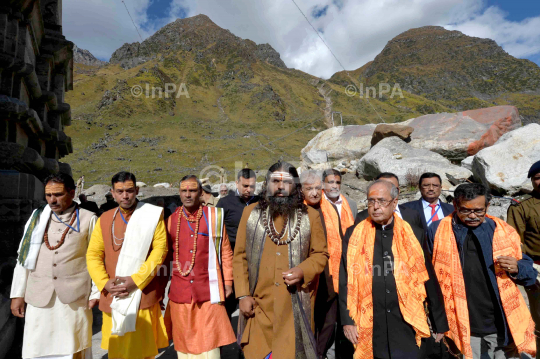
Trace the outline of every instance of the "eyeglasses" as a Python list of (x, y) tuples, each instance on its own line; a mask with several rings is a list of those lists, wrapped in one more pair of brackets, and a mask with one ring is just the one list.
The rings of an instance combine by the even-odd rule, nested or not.
[(376, 202), (379, 206), (383, 207), (387, 207), (393, 200), (387, 200), (371, 199), (367, 199), (366, 202), (368, 207), (374, 206)]
[(458, 212), (463, 215), (469, 215), (472, 213), (473, 213), (477, 216), (482, 216), (486, 214), (486, 209), (477, 209), (473, 210), (469, 209), (458, 209)]
[(437, 189), (442, 186), (438, 185), (440, 184), (424, 184), (420, 186), (424, 189), (427, 189), (432, 188)]

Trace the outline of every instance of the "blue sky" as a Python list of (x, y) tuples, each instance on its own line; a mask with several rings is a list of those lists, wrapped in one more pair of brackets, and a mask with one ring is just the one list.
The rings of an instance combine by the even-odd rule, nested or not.
[(528, 17), (532, 17), (540, 15), (540, 0), (511, 0), (513, 1), (505, 0), (487, 0), (487, 6), (496, 6), (508, 13), (507, 19), (511, 21), (521, 21)]
[[(308, 17), (343, 65), (349, 70), (356, 69), (374, 58), (393, 37), (411, 28), (429, 25), (442, 26), (450, 30), (459, 30), (467, 35), (493, 39), (514, 57), (529, 59), (540, 65), (540, 0), (302, 0), (295, 1)], [(143, 38), (147, 38), (160, 28), (176, 19), (205, 13), (218, 25), (243, 38), (248, 38), (258, 43), (268, 43), (274, 47), (288, 66), (325, 78), (342, 69), (300, 13), (291, 0), (124, 0)], [(140, 40), (121, 0), (70, 0), (63, 3), (64, 18), (63, 23), (64, 35), (80, 47), (88, 50), (101, 59), (107, 61), (113, 52), (123, 44)]]

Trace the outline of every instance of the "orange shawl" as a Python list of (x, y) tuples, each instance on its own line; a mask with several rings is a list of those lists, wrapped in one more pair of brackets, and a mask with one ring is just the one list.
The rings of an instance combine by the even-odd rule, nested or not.
[[(373, 273), (373, 259), (376, 228), (372, 220), (368, 218), (357, 225), (350, 239), (347, 256), (347, 283), (348, 287), (347, 308), (358, 329), (358, 343), (354, 355), (354, 359), (368, 359), (373, 358), (373, 299), (372, 295)], [(429, 278), (425, 265), (424, 253), (420, 244), (409, 224), (394, 214), (394, 230), (392, 246), (392, 250), (394, 257), (394, 273), (398, 295), (400, 311), (405, 321), (413, 327), (416, 333), (416, 342), (419, 347), (422, 339), (431, 336), (424, 307), (424, 302), (427, 296), (425, 288), (425, 283)]]
[(339, 227), (341, 226), (343, 234), (351, 226), (354, 224), (354, 218), (348, 202), (345, 197), (341, 195), (343, 202), (341, 209), (341, 222), (338, 213), (331, 203), (326, 198), (324, 193), (321, 200), (321, 208), (326, 229), (328, 251), (329, 253), (329, 272), (332, 278), (335, 293), (338, 293), (339, 283), (339, 269), (342, 252), (342, 240)]
[[(452, 226), (453, 215), (449, 215), (440, 222), (434, 239), (433, 260), (434, 267), (444, 298), (446, 313), (449, 325), (449, 332), (444, 334), (454, 342), (465, 358), (473, 358), (472, 351), (470, 344), (470, 324), (463, 273), (456, 241)], [(534, 323), (524, 300), (517, 286), (502, 268), (496, 264), (495, 270), (500, 297), (509, 328), (519, 352), (525, 352), (535, 357), (536, 347), (534, 332)], [(522, 256), (519, 235), (511, 226), (498, 218), (487, 215), (487, 217), (495, 221), (496, 225), (493, 241), (493, 259), (495, 263), (498, 256), (510, 256), (520, 260)]]

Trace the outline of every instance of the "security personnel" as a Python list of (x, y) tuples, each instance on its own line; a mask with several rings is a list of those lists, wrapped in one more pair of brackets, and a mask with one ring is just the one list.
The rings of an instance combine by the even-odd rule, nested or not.
[[(540, 160), (531, 166), (528, 175), (531, 179), (534, 190), (531, 194), (531, 197), (519, 203), (510, 206), (508, 212), (508, 223), (516, 229), (520, 236), (523, 244), (523, 252), (529, 256), (534, 260), (534, 266), (539, 272), (539, 274), (535, 285), (525, 288), (528, 296), (531, 314), (536, 326), (536, 344), (538, 349), (540, 342), (540, 310)], [(536, 358), (540, 358), (538, 352)]]

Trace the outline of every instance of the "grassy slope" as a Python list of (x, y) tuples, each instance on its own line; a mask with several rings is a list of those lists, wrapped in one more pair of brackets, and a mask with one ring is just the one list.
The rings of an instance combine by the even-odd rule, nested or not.
[[(317, 132), (326, 129), (324, 122), (324, 110), (326, 103), (318, 89), (323, 81), (297, 70), (279, 68), (259, 61), (247, 65), (231, 55), (212, 66), (207, 63), (198, 63), (190, 52), (180, 52), (176, 54), (167, 54), (128, 70), (116, 65), (110, 65), (100, 68), (76, 64), (74, 71), (74, 90), (67, 93), (66, 100), (72, 107), (72, 125), (65, 130), (73, 139), (74, 153), (62, 160), (71, 164), (75, 177), (85, 174), (87, 183), (106, 183), (115, 172), (122, 169), (134, 171), (145, 183), (174, 182), (187, 173), (201, 174), (201, 170), (210, 166), (221, 166), (228, 172), (228, 180), (232, 180), (236, 161), (257, 169), (264, 169), (280, 158), (290, 161), (298, 161), (301, 150)], [(503, 93), (486, 101), (474, 97), (454, 99), (430, 99), (403, 91), (404, 98), (384, 96), (370, 99), (346, 96), (345, 87), (352, 82), (345, 73), (338, 73), (323, 85), (332, 100), (332, 110), (342, 112), (344, 125), (382, 122), (379, 116), (386, 122), (399, 122), (422, 114), (485, 107), (497, 104), (515, 104), (524, 116), (540, 116), (540, 103), (538, 94)], [(133, 97), (129, 89), (134, 85), (163, 86), (163, 82), (186, 83), (190, 98), (183, 96), (176, 99)], [(394, 83), (394, 77), (378, 71), (367, 83), (385, 82)], [(116, 100), (110, 105), (97, 109), (107, 89)], [(351, 77), (358, 79), (369, 64), (350, 73)], [(435, 76), (436, 66), (426, 72), (426, 76)], [(407, 71), (417, 74), (420, 69), (410, 67)]]
[[(71, 164), (75, 177), (84, 174), (88, 183), (106, 183), (115, 172), (122, 169), (134, 171), (145, 183), (174, 182), (187, 173), (199, 174), (208, 165), (224, 167), (231, 181), (236, 160), (262, 170), (280, 158), (290, 161), (298, 161), (301, 150), (318, 131), (326, 129), (324, 122), (325, 101), (317, 88), (323, 83), (312, 76), (297, 70), (283, 69), (261, 62), (256, 62), (247, 69), (253, 76), (247, 81), (221, 79), (229, 68), (218, 63), (216, 68), (195, 63), (188, 55), (168, 56), (163, 61), (153, 60), (126, 71), (116, 65), (97, 68), (79, 64), (75, 65), (74, 90), (67, 94), (66, 100), (72, 107), (72, 125), (65, 130), (73, 139), (74, 153), (62, 160)], [(346, 96), (344, 87), (334, 83), (327, 83), (324, 87), (333, 89), (330, 94), (333, 104), (333, 110), (342, 112), (344, 124), (362, 124), (381, 121), (365, 99)], [(419, 104), (434, 103), (418, 96), (404, 93), (405, 99), (370, 99), (371, 104), (386, 122), (401, 121), (422, 114), (417, 109)], [(185, 82), (190, 96), (175, 99), (135, 97), (130, 94), (131, 86), (160, 86), (163, 79), (179, 85)], [(119, 98), (110, 105), (97, 109), (106, 89)], [(284, 121), (276, 120), (276, 112), (284, 116)]]

